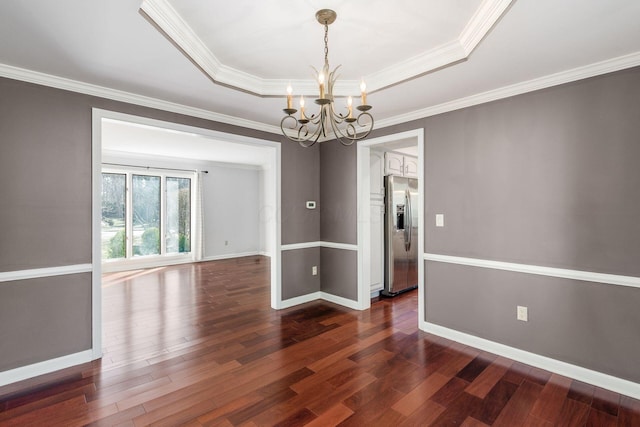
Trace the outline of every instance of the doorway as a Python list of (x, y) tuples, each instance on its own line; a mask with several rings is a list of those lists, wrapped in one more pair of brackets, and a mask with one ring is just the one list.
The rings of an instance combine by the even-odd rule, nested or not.
[[(101, 192), (104, 146), (114, 150), (114, 145), (108, 143), (105, 131), (108, 123), (119, 122), (135, 128), (155, 132), (155, 139), (146, 144), (140, 143), (131, 155), (141, 157), (145, 152), (157, 154), (162, 153), (167, 159), (182, 158), (192, 150), (191, 155), (185, 157), (220, 165), (232, 163), (250, 165), (255, 169), (259, 169), (258, 196), (255, 201), (256, 216), (260, 223), (260, 244), (262, 254), (270, 256), (270, 282), (271, 306), (277, 309), (281, 301), (280, 223), (279, 219), (280, 203), (280, 147), (279, 143), (152, 119), (93, 108), (92, 139), (92, 265), (92, 350), (94, 360), (102, 356), (102, 272), (103, 252), (101, 235), (102, 229), (102, 199)], [(192, 172), (196, 178), (202, 172), (195, 168)], [(203, 260), (203, 255), (199, 254), (195, 260)], [(180, 138), (180, 144), (171, 143)], [(200, 224), (195, 220), (196, 227)]]
[(379, 155), (385, 151), (400, 150), (410, 147), (416, 147), (417, 153), (418, 201), (418, 226), (420, 231), (418, 237), (418, 324), (423, 323), (425, 317), (424, 284), (424, 187), (424, 128), (414, 130), (372, 139), (360, 143), (357, 148), (358, 240), (358, 302), (361, 309), (369, 308), (373, 284), (376, 292), (380, 288), (379, 279), (379, 271), (374, 270), (380, 265), (382, 255), (379, 247), (374, 240), (381, 238), (375, 231), (380, 219), (373, 216), (380, 211), (381, 201), (371, 189), (373, 183), (381, 178), (378, 171), (372, 170), (371, 165), (372, 154)]

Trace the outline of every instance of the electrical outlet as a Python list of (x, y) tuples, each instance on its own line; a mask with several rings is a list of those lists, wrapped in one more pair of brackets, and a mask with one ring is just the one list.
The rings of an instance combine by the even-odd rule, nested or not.
[(517, 306), (517, 320), (528, 322), (528, 308), (525, 306)]
[(312, 266), (312, 275), (315, 276), (318, 274), (318, 270), (317, 266)]
[(225, 240), (224, 244), (226, 245), (224, 246), (228, 246), (229, 243), (228, 240)]

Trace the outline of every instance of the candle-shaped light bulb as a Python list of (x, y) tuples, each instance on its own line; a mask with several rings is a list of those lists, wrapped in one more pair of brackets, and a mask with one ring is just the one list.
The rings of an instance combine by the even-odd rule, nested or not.
[(324, 80), (325, 78), (324, 73), (320, 72), (318, 76), (319, 88), (320, 96), (319, 96), (322, 100), (325, 96), (324, 95)]
[(292, 88), (290, 84), (287, 87), (287, 109), (292, 109)]
[(351, 96), (349, 96), (347, 100), (348, 112), (348, 118), (352, 118), (352, 105), (353, 101)]
[(301, 95), (299, 103), (300, 105), (300, 119), (305, 119), (304, 111), (304, 107), (305, 103), (303, 96)]
[(365, 80), (362, 80), (360, 85), (361, 95), (361, 101), (362, 105), (366, 105), (366, 85), (364, 81)]

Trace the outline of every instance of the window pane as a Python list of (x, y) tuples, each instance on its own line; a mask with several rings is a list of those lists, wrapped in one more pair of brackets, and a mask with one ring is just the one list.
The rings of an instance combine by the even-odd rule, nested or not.
[(133, 224), (133, 256), (160, 254), (160, 177), (154, 176), (132, 175), (132, 202)]
[(101, 235), (102, 259), (109, 259), (124, 258), (126, 254), (125, 199), (126, 201), (126, 175), (122, 174), (102, 173), (102, 216)]
[(188, 178), (182, 178), (166, 177), (166, 253), (186, 253), (190, 252), (191, 200), (191, 180)]

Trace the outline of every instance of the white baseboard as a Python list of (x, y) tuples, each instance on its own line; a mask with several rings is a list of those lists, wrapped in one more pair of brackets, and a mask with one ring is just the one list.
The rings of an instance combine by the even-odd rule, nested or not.
[(56, 371), (92, 361), (93, 350), (86, 350), (81, 352), (52, 359), (26, 366), (5, 371), (0, 373), (0, 386), (4, 386), (13, 383)]
[(322, 299), (320, 291), (308, 294), (281, 301), (281, 307), (282, 309), (291, 307), (302, 304), (320, 299)]
[(353, 300), (338, 296), (324, 292), (321, 292), (321, 298), (326, 301), (330, 302), (349, 308), (356, 310), (361, 310), (358, 304), (358, 301)]
[(625, 395), (640, 400), (640, 384), (557, 360), (495, 342), (428, 322), (420, 321), (420, 330), (502, 356), (539, 368)]
[(214, 256), (203, 257), (201, 261), (211, 261), (228, 259), (245, 257), (250, 256), (263, 255), (263, 253), (256, 251), (251, 251), (253, 252), (234, 253), (230, 254), (212, 255)]
[(192, 263), (195, 261), (189, 256), (187, 257), (167, 257), (145, 260), (135, 259), (126, 261), (104, 262), (102, 264), (102, 273), (108, 273), (155, 268)]
[(334, 295), (324, 292), (320, 291), (281, 301), (281, 307), (282, 309), (317, 300), (322, 300), (330, 302), (349, 308), (356, 310), (360, 310), (356, 301)]

